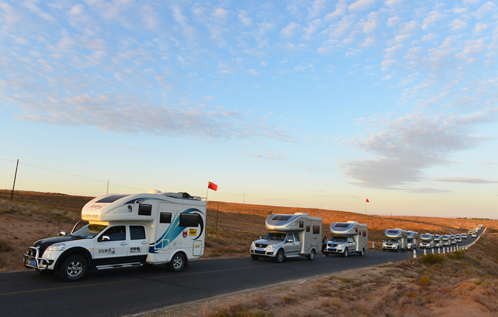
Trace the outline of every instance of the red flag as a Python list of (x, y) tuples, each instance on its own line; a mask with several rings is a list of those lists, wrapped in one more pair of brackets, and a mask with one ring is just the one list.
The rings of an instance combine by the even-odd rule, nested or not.
[(213, 189), (211, 190), (217, 191), (218, 185), (215, 184), (211, 182), (208, 182), (208, 189)]
[(369, 201), (370, 200), (366, 199), (366, 202), (369, 203)]

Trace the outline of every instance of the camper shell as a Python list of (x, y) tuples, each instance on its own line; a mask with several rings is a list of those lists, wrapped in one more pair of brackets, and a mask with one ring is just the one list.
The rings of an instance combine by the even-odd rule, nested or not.
[(442, 239), (442, 244), (443, 248), (445, 246), (450, 246), (451, 244), (450, 235), (443, 235), (441, 239)]
[(420, 237), (419, 247), (428, 249), (429, 248), (433, 248), (434, 246), (434, 244), (433, 235), (429, 233), (424, 233), (426, 234), (421, 234)]
[(206, 214), (206, 203), (199, 197), (194, 197), (186, 193), (162, 193), (153, 189), (149, 193), (128, 195), (106, 195), (92, 199), (82, 209), (81, 216), (83, 221), (88, 221), (87, 225), (78, 230), (74, 227), (70, 235), (62, 231), (59, 237), (37, 240), (24, 256), (24, 265), (28, 268), (33, 268), (40, 272), (57, 272), (66, 281), (80, 280), (88, 270), (122, 267), (139, 266), (146, 264), (167, 264), (172, 271), (180, 271), (192, 260), (196, 260), (204, 254)]
[(331, 224), (330, 229), (332, 236), (327, 243), (326, 247), (323, 251), (324, 255), (335, 254), (342, 254), (345, 258), (351, 253), (356, 253), (363, 257), (368, 248), (368, 228), (366, 224), (361, 224), (355, 221), (349, 221), (347, 222), (336, 222)]
[(437, 234), (435, 234), (433, 238), (434, 243), (434, 247), (437, 248), (442, 247), (442, 236)]
[(382, 245), (382, 250), (384, 251), (388, 250), (395, 251), (400, 251), (398, 250), (406, 251), (408, 242), (407, 237), (407, 231), (399, 228), (394, 228), (396, 229), (389, 229), (385, 230), (385, 234), (386, 238)]
[(407, 241), (408, 241), (407, 245), (407, 249), (410, 250), (417, 249), (418, 243), (418, 236), (419, 236), (418, 232), (411, 231), (407, 231)]
[(262, 257), (267, 258), (273, 258), (276, 262), (280, 263), (286, 258), (305, 256), (309, 260), (313, 260), (315, 256), (320, 250), (322, 231), (322, 219), (317, 217), (311, 217), (306, 213), (296, 213), (294, 214), (275, 214), (271, 215), (266, 219), (265, 224), (268, 233), (263, 237), (258, 240), (252, 242), (250, 249), (250, 255), (253, 260), (257, 260)]

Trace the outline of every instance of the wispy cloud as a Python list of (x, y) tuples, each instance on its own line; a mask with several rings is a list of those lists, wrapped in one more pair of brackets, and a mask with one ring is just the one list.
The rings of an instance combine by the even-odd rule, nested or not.
[(481, 184), (498, 183), (498, 181), (493, 181), (475, 178), (457, 177), (453, 177), (451, 178), (442, 178), (436, 179), (437, 181), (444, 182), (464, 183), (469, 184)]

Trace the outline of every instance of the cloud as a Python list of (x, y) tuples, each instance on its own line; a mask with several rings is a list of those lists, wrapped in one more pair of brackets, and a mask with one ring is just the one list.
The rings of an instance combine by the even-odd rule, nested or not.
[(281, 160), (285, 159), (285, 157), (281, 155), (273, 154), (268, 154), (264, 155), (260, 154), (255, 154), (243, 152), (241, 154), (245, 156), (248, 156), (254, 158), (272, 160)]
[(444, 182), (467, 183), (465, 184), (483, 184), (498, 183), (498, 181), (491, 181), (482, 179), (474, 178), (456, 177), (452, 177), (454, 178), (442, 178), (436, 179), (437, 181)]
[(375, 2), (375, 0), (359, 0), (348, 6), (350, 7), (348, 7), (350, 11), (361, 11), (366, 9), (372, 6)]
[(415, 189), (410, 189), (406, 190), (407, 192), (412, 193), (437, 193), (448, 193), (453, 191), (440, 189), (428, 188), (417, 188)]
[(290, 37), (294, 35), (301, 27), (301, 25), (297, 23), (293, 22), (291, 22), (285, 27), (281, 30), (281, 34), (286, 37)]
[(498, 108), (491, 108), (481, 112), (467, 115), (436, 116), (428, 117), (421, 113), (405, 116), (386, 124), (385, 128), (377, 134), (372, 134), (365, 140), (352, 139), (354, 145), (368, 154), (373, 154), (373, 158), (345, 160), (341, 165), (345, 176), (358, 180), (356, 184), (363, 187), (374, 188), (397, 189), (407, 184), (424, 180), (423, 170), (430, 167), (451, 164), (450, 157), (452, 153), (477, 146), (483, 139), (469, 134), (475, 124), (496, 120)]

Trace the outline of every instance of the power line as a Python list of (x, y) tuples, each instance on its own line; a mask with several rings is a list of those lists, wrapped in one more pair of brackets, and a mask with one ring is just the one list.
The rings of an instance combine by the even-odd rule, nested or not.
[[(61, 171), (32, 164), (19, 162), (21, 165), (25, 165), (33, 167), (50, 171), (58, 173), (72, 176), (94, 181), (96, 182), (103, 183), (107, 184), (108, 181), (104, 181), (79, 175), (74, 174)], [(143, 191), (147, 190), (131, 187), (124, 185), (113, 183), (114, 186), (118, 186), (135, 190)], [(8, 161), (11, 162), (15, 163), (16, 161), (11, 160), (2, 158), (0, 158), (0, 160)]]

